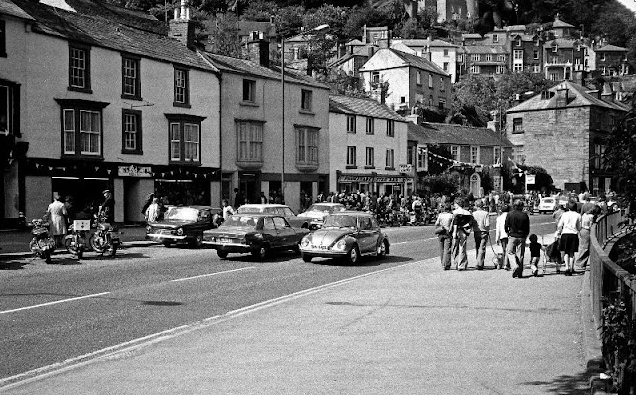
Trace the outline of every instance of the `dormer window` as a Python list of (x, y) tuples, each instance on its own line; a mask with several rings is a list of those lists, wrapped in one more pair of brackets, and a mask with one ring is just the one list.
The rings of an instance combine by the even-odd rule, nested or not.
[(495, 43), (499, 42), (499, 39), (498, 34), (493, 34), (492, 39), (493, 43)]
[(521, 38), (519, 38), (517, 39), (517, 43), (516, 45), (518, 46), (522, 46), (522, 42)]
[(554, 53), (558, 52), (558, 46), (556, 45), (555, 44), (552, 48), (552, 52)]

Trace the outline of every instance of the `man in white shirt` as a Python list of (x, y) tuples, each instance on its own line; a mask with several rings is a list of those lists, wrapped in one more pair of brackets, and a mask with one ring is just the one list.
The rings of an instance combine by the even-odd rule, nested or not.
[(474, 220), (473, 224), (474, 226), (474, 236), (476, 251), (476, 256), (477, 260), (476, 267), (477, 270), (483, 270), (486, 249), (490, 230), (490, 221), (488, 212), (483, 209), (483, 202), (480, 198), (475, 201), (475, 206), (476, 210), (472, 213)]

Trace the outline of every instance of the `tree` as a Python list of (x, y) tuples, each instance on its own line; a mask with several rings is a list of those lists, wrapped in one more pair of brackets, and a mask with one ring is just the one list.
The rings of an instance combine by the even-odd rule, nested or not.
[(309, 31), (321, 25), (329, 25), (329, 31), (330, 35), (335, 36), (337, 40), (346, 38), (345, 29), (349, 13), (349, 9), (344, 7), (337, 7), (327, 4), (306, 13), (303, 17), (303, 24), (305, 31)]
[(369, 97), (369, 93), (364, 90), (360, 83), (360, 79), (348, 74), (342, 70), (333, 68), (327, 75), (318, 75), (317, 80), (330, 86), (332, 91), (341, 94), (349, 96), (367, 98)]
[(304, 8), (300, 6), (288, 6), (280, 8), (274, 18), (274, 22), (276, 26), (277, 33), (283, 37), (289, 37), (297, 34), (300, 32), (303, 25)]
[(460, 192), (461, 184), (459, 176), (456, 174), (445, 173), (441, 174), (424, 176), (422, 179), (422, 183), (425, 189), (432, 194), (442, 194), (448, 196), (456, 195)]
[(242, 19), (254, 21), (260, 21), (265, 22), (269, 21), (272, 16), (277, 14), (278, 6), (274, 1), (261, 0), (257, 0), (249, 3), (246, 9), (244, 10), (242, 16), (241, 14)]
[(612, 131), (606, 142), (606, 148), (603, 157), (603, 163), (611, 171), (616, 172), (616, 185), (621, 187), (625, 198), (625, 204), (630, 204), (630, 209), (629, 214), (631, 218), (636, 218), (636, 114), (633, 100), (632, 108), (619, 122)]
[(212, 21), (208, 37), (208, 48), (210, 52), (237, 58), (242, 58), (244, 57), (240, 41), (238, 35), (238, 20), (235, 14), (231, 13), (227, 13), (223, 14), (219, 13)]

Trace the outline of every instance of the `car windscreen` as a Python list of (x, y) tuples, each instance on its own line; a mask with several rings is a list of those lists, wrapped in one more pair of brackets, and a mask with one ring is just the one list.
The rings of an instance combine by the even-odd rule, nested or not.
[(320, 205), (312, 205), (305, 211), (308, 212), (329, 212), (330, 210), (330, 206)]
[(219, 227), (255, 227), (258, 222), (258, 218), (252, 216), (238, 215), (232, 215)]
[(261, 208), (257, 207), (250, 207), (242, 206), (238, 208), (237, 213), (242, 214), (252, 214), (259, 213), (262, 211)]
[(553, 203), (554, 201), (553, 199), (549, 198), (546, 198), (542, 199), (542, 202), (545, 203)]
[(197, 221), (198, 217), (198, 210), (194, 208), (182, 207), (171, 207), (164, 215), (165, 220), (190, 221)]
[(333, 228), (356, 228), (357, 225), (355, 216), (343, 215), (331, 215), (326, 218), (323, 228), (335, 227)]

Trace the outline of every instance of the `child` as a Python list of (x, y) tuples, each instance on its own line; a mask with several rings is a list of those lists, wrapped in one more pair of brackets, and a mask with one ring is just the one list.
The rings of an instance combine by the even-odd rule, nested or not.
[(530, 262), (531, 266), (531, 271), (533, 276), (538, 276), (538, 265), (540, 257), (542, 246), (538, 241), (538, 238), (536, 234), (531, 234), (529, 237), (530, 242), (529, 245), (531, 256)]

